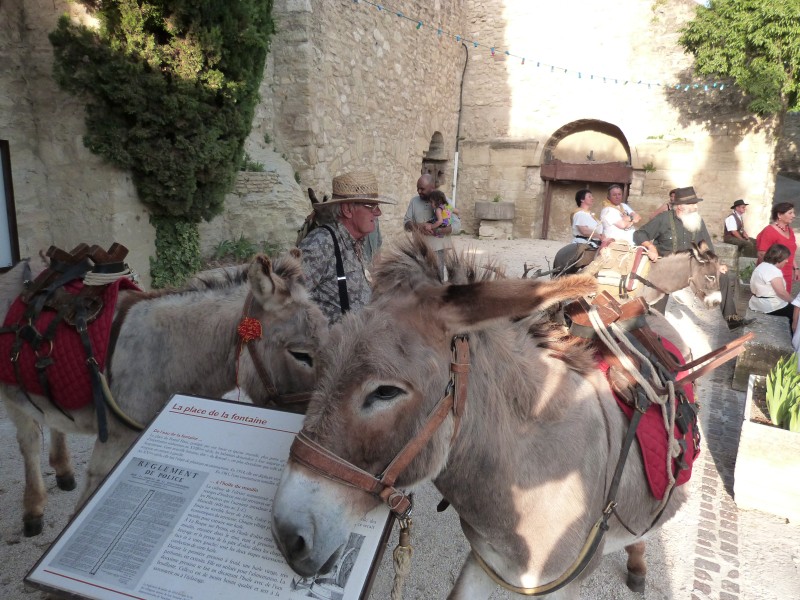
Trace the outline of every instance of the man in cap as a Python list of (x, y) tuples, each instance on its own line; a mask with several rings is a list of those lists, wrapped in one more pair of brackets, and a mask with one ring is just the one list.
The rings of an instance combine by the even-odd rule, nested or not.
[(737, 246), (741, 256), (756, 257), (756, 249), (755, 242), (746, 232), (744, 228), (743, 217), (747, 209), (748, 204), (742, 199), (737, 199), (731, 207), (732, 213), (724, 220), (724, 230), (723, 241)]
[[(654, 262), (658, 257), (690, 249), (692, 242), (697, 243), (704, 241), (713, 253), (713, 244), (706, 227), (698, 211), (698, 204), (703, 199), (697, 197), (694, 187), (676, 188), (675, 198), (672, 202), (672, 210), (662, 212), (634, 232), (634, 243), (645, 247), (649, 258)], [(735, 306), (735, 295), (731, 288), (733, 283), (727, 275), (727, 266), (721, 265), (719, 275), (719, 285), (722, 298), (721, 307), (722, 313), (730, 330), (735, 330), (751, 322), (738, 315)], [(663, 314), (665, 311), (668, 294), (652, 307)]]
[(331, 197), (315, 204), (316, 221), (320, 226), (310, 232), (297, 246), (302, 252), (302, 264), (307, 286), (311, 297), (320, 307), (331, 324), (339, 321), (345, 312), (362, 308), (370, 301), (371, 295), (368, 267), (369, 262), (365, 255), (363, 245), (365, 238), (376, 228), (376, 219), (382, 214), (380, 205), (395, 203), (378, 194), (377, 179), (369, 172), (356, 171), (334, 177)]

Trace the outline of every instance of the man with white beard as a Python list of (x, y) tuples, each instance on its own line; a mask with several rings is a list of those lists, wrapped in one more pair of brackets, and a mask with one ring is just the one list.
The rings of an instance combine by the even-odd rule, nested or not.
[[(713, 244), (705, 225), (698, 211), (698, 204), (703, 198), (698, 198), (693, 187), (675, 189), (675, 198), (672, 203), (673, 210), (662, 212), (634, 232), (634, 243), (645, 247), (650, 260), (654, 261), (660, 256), (665, 256), (676, 252), (690, 249), (692, 242), (697, 243), (704, 240), (713, 253)], [(722, 300), (720, 308), (730, 330), (735, 330), (753, 321), (743, 319), (736, 311), (734, 293), (732, 289), (733, 282), (727, 275), (727, 267), (723, 265), (720, 268), (719, 281)], [(669, 295), (665, 296), (651, 307), (664, 314)]]

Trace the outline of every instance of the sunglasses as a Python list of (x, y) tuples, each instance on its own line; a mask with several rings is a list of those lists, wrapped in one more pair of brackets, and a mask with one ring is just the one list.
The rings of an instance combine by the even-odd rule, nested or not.
[(361, 206), (372, 212), (379, 206), (378, 204), (368, 203), (357, 203)]

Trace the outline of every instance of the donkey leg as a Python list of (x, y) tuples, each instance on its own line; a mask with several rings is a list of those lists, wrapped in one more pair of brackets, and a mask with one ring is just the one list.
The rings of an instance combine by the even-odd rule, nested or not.
[(645, 589), (645, 580), (647, 568), (644, 554), (645, 552), (645, 542), (641, 540), (625, 547), (628, 556), (627, 567), (628, 572), (626, 584), (629, 589), (635, 592), (644, 593)]
[(56, 481), (59, 489), (66, 491), (74, 490), (76, 486), (74, 472), (68, 447), (66, 441), (66, 434), (51, 428), (49, 458), (49, 464), (55, 470), (56, 476)]
[(39, 424), (32, 418), (19, 409), (13, 401), (6, 402), (8, 415), (15, 425), (17, 442), (23, 459), (25, 478), (25, 488), (23, 496), (23, 532), (25, 537), (31, 537), (41, 534), (43, 527), (43, 517), (47, 496), (46, 490), (41, 471), (41, 430)]
[(470, 552), (448, 597), (448, 600), (473, 600), (482, 598), (487, 599), (490, 597), (497, 586), (493, 580), (489, 577), (476, 560), (472, 552)]
[(81, 497), (76, 506), (76, 512), (80, 509), (110, 471), (136, 439), (137, 433), (120, 427), (109, 425), (109, 439), (104, 443), (97, 439), (94, 445), (86, 475), (86, 482)]

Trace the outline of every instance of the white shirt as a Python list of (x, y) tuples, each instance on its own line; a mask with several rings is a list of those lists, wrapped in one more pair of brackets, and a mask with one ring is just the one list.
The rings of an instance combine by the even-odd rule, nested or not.
[(587, 236), (578, 237), (584, 235), (579, 231), (579, 226), (588, 227), (593, 230), (593, 234), (597, 239), (602, 230), (602, 227), (592, 214), (584, 210), (579, 210), (572, 216), (572, 232), (574, 237), (571, 243), (588, 243)]
[(600, 216), (603, 228), (603, 234), (618, 241), (626, 240), (633, 246), (633, 234), (635, 229), (632, 225), (627, 229), (620, 229), (615, 224), (622, 218), (622, 214), (619, 209), (621, 209), (626, 214), (630, 214), (634, 212), (630, 206), (626, 203), (621, 203), (618, 207), (608, 206), (602, 209)]
[(753, 295), (749, 301), (749, 308), (757, 312), (769, 313), (782, 308), (788, 304), (788, 303), (777, 296), (771, 282), (776, 278), (784, 282), (782, 271), (772, 264), (765, 262), (761, 262), (754, 270), (750, 279), (750, 288)]
[(725, 231), (729, 232), (733, 232), (738, 231), (738, 225), (734, 214), (730, 214), (725, 220), (724, 223), (725, 227)]

